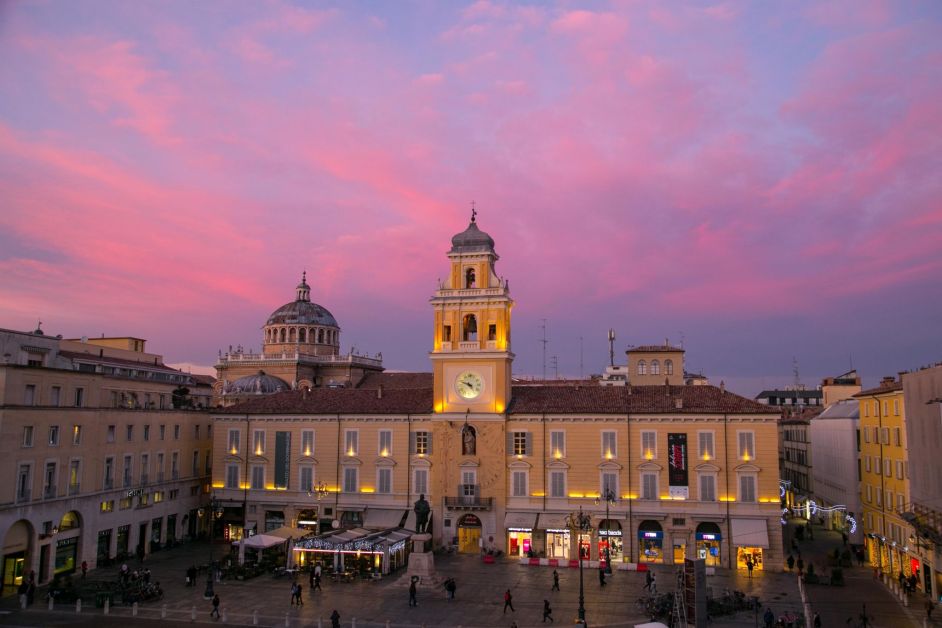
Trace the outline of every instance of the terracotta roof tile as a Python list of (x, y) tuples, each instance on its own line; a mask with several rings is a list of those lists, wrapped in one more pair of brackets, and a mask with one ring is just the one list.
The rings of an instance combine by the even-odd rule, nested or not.
[(377, 390), (336, 388), (317, 388), (307, 391), (295, 390), (261, 396), (219, 410), (220, 413), (253, 414), (428, 414), (432, 412), (432, 387), (421, 389), (402, 389), (384, 390), (381, 397)]
[(384, 390), (399, 389), (411, 389), (422, 388), (431, 389), (433, 385), (433, 373), (429, 372), (369, 372), (355, 388), (375, 390), (382, 384)]

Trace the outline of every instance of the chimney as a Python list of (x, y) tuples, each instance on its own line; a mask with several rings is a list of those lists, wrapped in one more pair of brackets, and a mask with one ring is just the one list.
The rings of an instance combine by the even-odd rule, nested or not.
[(725, 380), (721, 380), (720, 385), (720, 391), (723, 393), (725, 393)]
[(383, 397), (383, 385), (381, 384), (380, 383), (377, 389), (377, 399), (382, 399)]
[(881, 381), (880, 387), (886, 387), (890, 386), (894, 384), (896, 380), (893, 376), (884, 376)]

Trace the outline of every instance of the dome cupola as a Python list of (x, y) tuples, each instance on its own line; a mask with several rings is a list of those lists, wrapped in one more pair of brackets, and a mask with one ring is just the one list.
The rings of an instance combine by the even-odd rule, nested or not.
[(494, 252), (494, 241), (487, 233), (480, 230), (476, 223), (476, 211), (472, 211), (472, 216), (471, 221), (465, 231), (459, 233), (452, 237), (452, 248), (450, 253), (459, 253)]

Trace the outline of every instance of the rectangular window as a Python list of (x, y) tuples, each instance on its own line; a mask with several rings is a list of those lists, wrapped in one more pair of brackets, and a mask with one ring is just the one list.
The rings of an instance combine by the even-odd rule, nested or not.
[(163, 441), (164, 440), (165, 440), (166, 429), (166, 425), (162, 423), (159, 427), (159, 440)]
[(643, 459), (651, 460), (656, 458), (657, 448), (657, 433), (654, 431), (641, 431), (641, 455)]
[(392, 491), (391, 482), (392, 484), (392, 470), (389, 468), (379, 468), (377, 476), (377, 492), (383, 494), (390, 494)]
[(428, 469), (414, 469), (414, 493), (429, 495), (428, 484)]
[(517, 497), (527, 497), (527, 471), (513, 471), (512, 476), (512, 496)]
[(199, 440), (201, 436), (201, 427), (199, 424), (195, 424), (197, 425), (194, 425), (194, 439)]
[(31, 465), (27, 464), (20, 464), (17, 479), (17, 501), (26, 501), (30, 499), (31, 487)]
[(108, 425), (106, 432), (106, 442), (110, 443), (114, 443), (116, 438), (116, 425)]
[(177, 479), (179, 475), (179, 452), (173, 452), (171, 456), (171, 475), (172, 479)]
[(864, 412), (864, 417), (869, 417), (869, 404), (865, 402), (861, 404)]
[(902, 461), (896, 461), (896, 477), (901, 480), (904, 479), (903, 476), (903, 466), (904, 466)]
[(24, 399), (24, 405), (29, 405), (27, 406), (35, 405), (36, 401), (36, 386), (32, 384), (28, 384), (25, 386)]
[(114, 457), (108, 457), (105, 459), (104, 474), (104, 489), (111, 489), (114, 485)]
[(513, 432), (512, 439), (512, 454), (519, 456), (526, 454), (526, 432)]
[(618, 499), (618, 489), (617, 474), (612, 472), (605, 472), (601, 474), (601, 496), (603, 500), (607, 496), (615, 498), (613, 499)]
[(601, 433), (602, 437), (602, 457), (608, 459), (617, 457), (616, 440), (616, 431), (604, 431)]
[(898, 399), (894, 399), (893, 404), (894, 411), (894, 415), (899, 416), (899, 401)]
[(265, 434), (264, 430), (253, 430), (253, 437), (252, 452), (257, 456), (263, 455), (265, 451)]
[(211, 474), (212, 464), (212, 450), (206, 450), (204, 458), (204, 472), (207, 476)]
[(52, 386), (51, 391), (51, 401), (50, 405), (57, 407), (60, 405), (61, 390), (61, 386)]
[(74, 407), (84, 407), (84, 388), (75, 388), (74, 401)]
[(343, 491), (347, 493), (354, 493), (358, 491), (358, 471), (356, 467), (345, 467), (343, 475)]
[(871, 485), (867, 484), (865, 487), (866, 502), (871, 503), (872, 501), (872, 489)]
[(882, 491), (878, 490), (876, 492), (875, 490), (876, 500), (876, 505), (878, 506), (882, 506)]
[(59, 426), (55, 425), (51, 425), (49, 429), (49, 433), (48, 444), (51, 446), (57, 446), (59, 443)]
[(300, 490), (309, 492), (313, 490), (313, 467), (305, 465), (300, 468)]
[(739, 454), (739, 458), (743, 460), (755, 460), (754, 432), (750, 431), (739, 431), (738, 434)]
[(893, 460), (886, 458), (888, 459), (884, 459), (884, 475), (889, 478), (893, 476)]
[(132, 469), (133, 459), (131, 455), (126, 455), (124, 458), (123, 481), (124, 487), (129, 487), (132, 483), (132, 476), (133, 472)]
[(314, 452), (314, 430), (303, 430), (301, 436), (301, 455), (306, 456), (313, 456)]
[(883, 416), (888, 416), (888, 403), (887, 401), (883, 401)]
[(191, 474), (195, 476), (199, 474), (199, 453), (198, 449), (193, 451), (192, 459)]
[(415, 443), (414, 453), (418, 455), (428, 455), (430, 452), (430, 434), (426, 431), (421, 431), (417, 432), (414, 432), (414, 445)]
[(180, 426), (181, 425), (178, 424), (174, 425), (174, 440), (179, 440), (180, 436)]
[(739, 500), (740, 502), (751, 503), (756, 502), (756, 478), (751, 475), (740, 476), (740, 495)]
[(894, 446), (902, 446), (901, 439), (901, 427), (894, 427)]
[(392, 430), (379, 430), (378, 453), (381, 456), (392, 456)]
[(106, 500), (101, 502), (100, 503), (100, 513), (106, 513), (113, 512), (114, 508), (114, 500)]
[(497, 337), (496, 330), (497, 325), (492, 323), (488, 325), (488, 341), (496, 341)]
[(880, 457), (875, 455), (874, 459), (875, 463), (874, 464), (874, 470), (877, 475), (880, 475), (882, 472), (882, 461)]
[(237, 429), (229, 429), (228, 434), (228, 453), (235, 455), (239, 453), (240, 443), (240, 431)]
[(560, 498), (566, 496), (566, 473), (563, 471), (553, 471), (550, 473), (551, 489), (550, 496)]
[(698, 431), (699, 449), (699, 457), (704, 460), (711, 460), (715, 459), (714, 444), (714, 433), (711, 431)]
[(870, 435), (870, 431), (869, 427), (865, 426), (861, 429), (863, 430), (864, 441), (865, 443), (869, 443), (871, 442)]
[(239, 488), (239, 466), (236, 464), (228, 464), (226, 470), (226, 488)]
[(657, 489), (657, 474), (653, 473), (642, 473), (641, 477), (642, 481), (642, 492), (641, 499), (650, 500), (654, 500), (658, 498)]
[(711, 502), (716, 501), (716, 491), (715, 489), (716, 479), (714, 475), (699, 475), (700, 495), (700, 501)]
[(452, 342), (452, 329), (450, 325), (443, 325), (443, 342)]
[(345, 430), (345, 446), (344, 451), (347, 456), (356, 456), (358, 453), (358, 430)]
[(32, 425), (24, 426), (23, 430), (22, 447), (33, 447), (33, 441), (34, 429)]
[(905, 498), (904, 494), (897, 494), (897, 510), (901, 513), (905, 512)]
[(57, 490), (56, 486), (57, 482), (57, 466), (55, 462), (46, 463), (44, 481), (44, 498), (52, 498), (57, 496)]
[(871, 459), (870, 455), (866, 455), (865, 457), (864, 455), (865, 464), (865, 468), (868, 473), (872, 472)]
[(143, 426), (143, 432), (142, 437), (144, 441), (149, 441), (150, 437), (150, 426), (151, 425), (147, 424)]
[(461, 496), (468, 498), (474, 498), (477, 494), (476, 470), (466, 470), (462, 472)]
[(133, 440), (133, 428), (134, 426), (130, 424), (126, 426), (126, 440), (130, 442), (131, 441)]
[(551, 455), (555, 458), (566, 457), (566, 452), (565, 431), (551, 431), (550, 435)]
[(264, 488), (264, 480), (265, 470), (264, 466), (258, 465), (253, 465), (251, 469), (251, 483), (250, 488), (254, 490), (260, 490)]
[(141, 454), (141, 482), (144, 483), (148, 481), (149, 461), (149, 455), (145, 453), (146, 454)]

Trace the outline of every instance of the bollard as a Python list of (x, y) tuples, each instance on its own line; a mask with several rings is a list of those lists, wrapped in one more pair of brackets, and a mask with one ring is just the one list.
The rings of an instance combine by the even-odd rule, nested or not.
[(192, 606), (191, 609), (191, 622), (196, 620), (196, 610), (195, 606)]
[(81, 597), (76, 600), (76, 614), (81, 613), (82, 603)]
[(319, 617), (318, 616), (317, 623), (317, 628), (322, 628), (322, 619)]
[(136, 617), (138, 613), (138, 604), (139, 603), (135, 602), (132, 605), (132, 616)]
[[(51, 597), (49, 597), (47, 606), (49, 611), (55, 610), (54, 609), (54, 599)], [(22, 607), (22, 608), (26, 608), (25, 600)]]
[(354, 616), (351, 621), (351, 628), (356, 628), (356, 619)]
[(290, 628), (290, 623), (289, 614), (287, 611), (285, 614), (285, 620), (284, 624), (285, 628)]
[(227, 610), (224, 608), (222, 612), (222, 620), (221, 618), (222, 623), (227, 623)]
[(106, 596), (104, 600), (104, 614), (107, 615), (110, 613), (110, 598)]
[(390, 620), (387, 619), (385, 624), (385, 628), (390, 628)]
[(258, 613), (257, 609), (254, 609), (252, 614), (253, 620), (253, 626), (257, 626), (258, 624)]
[(161, 608), (161, 617), (162, 619), (166, 619), (167, 615), (167, 605), (163, 604)]

